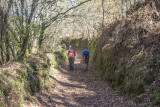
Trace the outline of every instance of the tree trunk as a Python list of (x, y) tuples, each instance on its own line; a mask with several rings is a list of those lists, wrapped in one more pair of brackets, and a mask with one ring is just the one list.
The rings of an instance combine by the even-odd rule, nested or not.
[(10, 53), (9, 46), (9, 42), (8, 29), (8, 14), (6, 14), (4, 20), (4, 27), (5, 31), (4, 32), (5, 37), (5, 41), (6, 55), (6, 61), (7, 63), (10, 59)]
[(23, 59), (23, 58), (25, 55), (28, 44), (29, 40), (29, 26), (27, 26), (26, 30), (26, 34), (23, 40), (22, 47), (21, 48), (21, 52), (18, 58), (19, 59)]
[(124, 10), (123, 5), (124, 7), (124, 0), (121, 0), (121, 17), (123, 21), (123, 16)]
[(42, 23), (42, 25), (39, 38), (39, 43), (38, 41), (39, 45), (39, 49), (41, 49), (43, 41), (44, 36), (43, 38), (44, 35), (45, 27)]
[[(30, 14), (28, 16), (28, 12), (26, 12), (26, 18), (27, 16), (26, 25), (27, 25), (26, 30), (25, 36), (22, 43), (20, 55), (19, 54), (18, 59), (23, 59), (23, 58), (25, 55), (27, 47), (29, 42), (30, 35), (29, 31), (30, 33), (30, 26), (34, 13), (35, 12), (38, 1), (39, 0), (33, 0)], [(26, 11), (28, 11), (27, 9)]]
[(104, 4), (104, 0), (102, 0), (102, 33), (104, 30), (104, 19), (105, 15)]

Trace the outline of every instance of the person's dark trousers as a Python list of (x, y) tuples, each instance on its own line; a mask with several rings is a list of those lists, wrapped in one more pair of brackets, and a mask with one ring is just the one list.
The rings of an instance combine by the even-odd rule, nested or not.
[(84, 62), (85, 66), (84, 64), (84, 70), (88, 70), (89, 56), (88, 58), (84, 58)]
[(74, 68), (74, 57), (73, 59), (69, 59), (69, 66), (70, 70), (72, 70), (73, 72)]

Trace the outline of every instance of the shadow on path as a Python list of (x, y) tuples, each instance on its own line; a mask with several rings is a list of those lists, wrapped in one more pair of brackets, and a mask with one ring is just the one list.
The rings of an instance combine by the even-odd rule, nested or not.
[(45, 93), (41, 93), (37, 95), (37, 99), (38, 99), (41, 106), (46, 107), (81, 107), (85, 106), (90, 107), (137, 107), (137, 105), (133, 103), (134, 102), (128, 100), (124, 97), (120, 96), (108, 86), (105, 82), (100, 79), (92, 69), (90, 65), (88, 71), (84, 71), (83, 68), (82, 63), (82, 59), (81, 55), (77, 55), (75, 63), (75, 69), (73, 72), (68, 70), (68, 64), (66, 63), (60, 66), (58, 71), (54, 71), (54, 75), (50, 75), (50, 77), (53, 81), (55, 85), (55, 87), (49, 92)]

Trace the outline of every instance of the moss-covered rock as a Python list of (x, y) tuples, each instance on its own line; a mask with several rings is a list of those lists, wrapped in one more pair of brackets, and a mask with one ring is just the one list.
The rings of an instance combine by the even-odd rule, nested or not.
[[(48, 87), (48, 90), (51, 85), (50, 86), (49, 76), (49, 72), (51, 64), (48, 58), (44, 58), (47, 60), (43, 60), (43, 57), (35, 56), (33, 54), (32, 58), (28, 58), (26, 59), (30, 59), (25, 63), (22, 62), (20, 66), (15, 69), (9, 70), (9, 69), (4, 71), (0, 73), (0, 105), (3, 106), (11, 106), (18, 107), (22, 106), (25, 102), (24, 98), (28, 95), (33, 95), (38, 92), (41, 91), (47, 87)], [(47, 67), (45, 68), (44, 64), (47, 64)]]

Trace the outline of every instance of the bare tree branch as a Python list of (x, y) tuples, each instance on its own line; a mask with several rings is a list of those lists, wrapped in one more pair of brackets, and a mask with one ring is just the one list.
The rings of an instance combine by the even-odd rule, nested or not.
[(62, 12), (60, 12), (55, 16), (52, 18), (51, 18), (49, 22), (45, 23), (45, 27), (47, 28), (49, 26), (56, 20), (57, 20), (58, 17), (62, 15), (64, 15), (73, 9), (78, 7), (82, 5), (87, 2), (91, 1), (92, 0), (87, 0), (83, 2), (82, 2), (79, 4), (75, 6), (70, 8), (64, 12), (60, 13)]

